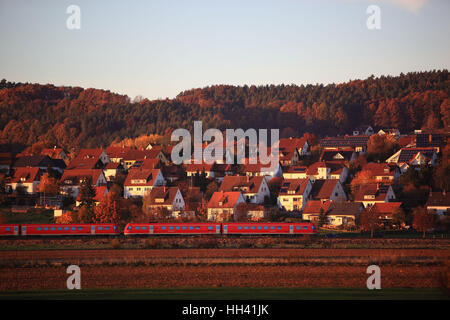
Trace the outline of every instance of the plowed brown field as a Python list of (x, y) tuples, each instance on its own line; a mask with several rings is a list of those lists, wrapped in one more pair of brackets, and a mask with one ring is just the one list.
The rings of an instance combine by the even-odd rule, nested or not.
[(196, 250), (188, 249), (156, 250), (54, 250), (32, 251), (0, 251), (0, 290), (57, 289), (66, 288), (66, 281), (69, 275), (65, 272), (67, 265), (76, 264), (81, 267), (82, 288), (165, 288), (188, 287), (298, 287), (309, 288), (332, 287), (365, 287), (367, 278), (366, 269), (369, 264), (378, 264), (381, 269), (382, 287), (412, 287), (421, 288), (442, 286), (443, 276), (449, 269), (450, 250), (403, 249), (200, 249)]

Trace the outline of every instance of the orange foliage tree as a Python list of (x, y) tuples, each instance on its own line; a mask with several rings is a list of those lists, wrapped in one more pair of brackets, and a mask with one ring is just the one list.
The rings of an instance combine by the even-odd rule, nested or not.
[(423, 238), (425, 238), (426, 232), (431, 229), (435, 226), (435, 218), (434, 214), (430, 213), (428, 213), (427, 209), (423, 207), (418, 207), (413, 210), (414, 219), (413, 217), (413, 228), (418, 231), (423, 233)]

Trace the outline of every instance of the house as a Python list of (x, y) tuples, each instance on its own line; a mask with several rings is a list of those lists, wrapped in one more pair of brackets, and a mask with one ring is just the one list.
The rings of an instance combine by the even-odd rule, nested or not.
[(294, 166), (289, 166), (287, 169), (283, 170), (283, 178), (288, 179), (306, 179), (307, 177), (307, 171), (308, 167), (304, 166), (296, 165), (292, 165)]
[(182, 166), (176, 165), (168, 165), (166, 166), (161, 166), (162, 174), (166, 180), (172, 183), (173, 183), (184, 178), (185, 177), (185, 173)]
[(82, 170), (91, 169), (102, 169), (106, 164), (110, 162), (110, 158), (104, 149), (99, 148), (95, 149), (81, 149), (79, 153), (67, 166), (67, 170), (78, 169), (84, 169)]
[(223, 163), (225, 164), (219, 163), (215, 163), (212, 169), (210, 169), (214, 172), (214, 177), (217, 181), (222, 182), (225, 176), (232, 176), (236, 175), (236, 173), (237, 169), (235, 165), (229, 164)]
[(12, 192), (22, 192), (28, 194), (34, 194), (38, 192), (38, 187), (40, 183), (40, 178), (43, 172), (39, 167), (22, 167), (15, 169), (14, 173), (10, 180), (5, 184), (7, 191)]
[(320, 214), (325, 214), (327, 218), (326, 224), (331, 225), (338, 226), (343, 225), (350, 226), (354, 226), (364, 208), (362, 204), (357, 202), (350, 202), (323, 200), (309, 200), (304, 210), (302, 215), (302, 219), (310, 221), (314, 223), (318, 223), (320, 219)]
[(144, 150), (130, 149), (126, 154), (123, 159), (124, 167), (127, 171), (134, 164), (139, 161), (143, 161), (147, 159), (158, 159), (164, 164), (168, 164), (169, 162), (166, 156), (162, 150), (162, 146), (155, 146), (150, 150)]
[(355, 191), (354, 201), (363, 203), (365, 208), (372, 205), (376, 203), (380, 203), (391, 202), (396, 199), (396, 198), (391, 185), (387, 185), (379, 183), (369, 183), (361, 186)]
[(281, 165), (278, 161), (277, 164), (272, 168), (271, 169), (270, 164), (264, 165), (260, 163), (253, 164), (247, 163), (249, 164), (243, 164), (242, 167), (242, 171), (245, 175), (250, 176), (264, 176), (268, 178), (269, 179), (276, 177), (281, 177), (283, 173), (282, 174), (282, 169)]
[(217, 191), (219, 192), (214, 192), (208, 204), (207, 209), (207, 220), (212, 221), (221, 222), (233, 220), (236, 213), (237, 207), (240, 203), (245, 203), (245, 200), (242, 195), (239, 191), (226, 192), (222, 191)]
[(191, 162), (192, 163), (186, 164), (185, 165), (184, 164), (187, 177), (190, 177), (198, 175), (205, 174), (206, 179), (207, 178), (214, 178), (215, 171), (213, 170), (214, 164), (208, 164), (204, 162), (200, 164), (196, 164)]
[(306, 176), (313, 181), (320, 179), (338, 179), (342, 184), (346, 181), (348, 174), (348, 170), (346, 166), (339, 161), (337, 162), (333, 162), (319, 161), (309, 166), (306, 172)]
[(235, 220), (240, 221), (260, 221), (265, 218), (267, 217), (268, 212), (266, 208), (262, 205), (260, 205), (253, 203), (240, 203), (237, 207), (237, 211), (236, 213)]
[(288, 166), (297, 164), (298, 161), (300, 156), (295, 146), (288, 146), (284, 147), (279, 147), (279, 159), (280, 163), (284, 166)]
[(444, 191), (445, 192), (430, 192), (426, 205), (427, 210), (430, 211), (434, 212), (439, 215), (442, 216), (449, 212), (450, 212), (450, 193), (448, 193)]
[(313, 200), (327, 200), (338, 201), (347, 200), (347, 197), (342, 185), (339, 180), (335, 179), (316, 179), (313, 183), (311, 191), (308, 197)]
[(368, 209), (371, 211), (375, 211), (379, 216), (379, 218), (383, 224), (384, 225), (392, 225), (392, 222), (393, 216), (397, 210), (399, 210), (402, 204), (401, 202), (387, 202), (383, 203), (376, 203)]
[(399, 137), (398, 141), (397, 141), (399, 146), (402, 148), (407, 148), (416, 147), (416, 136), (414, 135), (407, 135)]
[(299, 211), (303, 210), (305, 206), (312, 188), (312, 185), (309, 179), (283, 179), (280, 190), (278, 198), (278, 206), (285, 209), (287, 211)]
[(354, 136), (334, 137), (328, 137), (320, 141), (321, 148), (328, 149), (336, 150), (343, 149), (351, 149), (357, 152), (365, 153), (367, 149), (367, 143), (369, 139), (369, 135), (358, 135)]
[(105, 149), (106, 152), (109, 157), (111, 162), (120, 163), (122, 163), (124, 158), (129, 151), (133, 149), (126, 147), (114, 147), (110, 146)]
[(68, 159), (67, 151), (66, 153), (63, 148), (58, 148), (55, 146), (52, 148), (46, 148), (42, 149), (40, 154), (42, 155), (46, 155), (53, 159), (60, 159), (64, 161)]
[(101, 169), (72, 169), (70, 170), (65, 170), (62, 176), (59, 181), (61, 188), (62, 194), (71, 196), (76, 199), (80, 190), (82, 182), (86, 179), (90, 179), (93, 186), (95, 187), (102, 186), (106, 185), (107, 181), (105, 175)]
[(328, 224), (336, 226), (344, 225), (347, 226), (355, 226), (357, 221), (359, 220), (360, 215), (364, 208), (362, 204), (357, 202), (343, 202), (337, 201), (339, 202), (332, 202), (327, 212), (327, 220)]
[(116, 177), (118, 173), (124, 170), (122, 164), (119, 162), (111, 162), (107, 164), (106, 164), (104, 168), (103, 169), (104, 174), (108, 182), (109, 181), (113, 181)]
[[(104, 196), (108, 194), (108, 190), (107, 186), (98, 186), (94, 187), (96, 194), (93, 200), (95, 204), (96, 205), (98, 205), (100, 203)], [(81, 195), (79, 192), (76, 198), (76, 205), (78, 208), (81, 204)]]
[(185, 202), (181, 192), (179, 188), (177, 187), (156, 186), (151, 189), (145, 202), (145, 210), (148, 212), (154, 212), (159, 209), (163, 208), (175, 215), (175, 217), (178, 217), (178, 212), (184, 210), (185, 206)]
[(65, 162), (61, 159), (53, 159), (46, 155), (31, 155), (29, 156), (24, 156), (18, 157), (14, 163), (13, 168), (34, 167), (40, 168), (45, 173), (49, 167), (56, 171), (62, 173), (66, 167)]
[(124, 198), (143, 197), (146, 193), (150, 192), (153, 187), (157, 186), (161, 186), (165, 185), (165, 180), (160, 169), (147, 169), (138, 168), (134, 169), (130, 169), (128, 173), (127, 177), (124, 183)]
[(279, 140), (279, 149), (295, 147), (296, 148), (299, 155), (302, 156), (310, 154), (309, 147), (308, 143), (306, 138), (295, 138), (291, 137), (289, 138), (283, 138)]
[(374, 134), (374, 129), (369, 125), (361, 125), (353, 130), (353, 135), (356, 136), (363, 135), (367, 135), (369, 136)]
[(223, 181), (220, 187), (219, 191), (229, 192), (234, 191), (240, 191), (247, 203), (263, 204), (266, 197), (270, 197), (270, 193), (268, 185), (265, 178), (261, 176), (225, 176)]
[(400, 169), (401, 173), (406, 172), (409, 167), (412, 166), (417, 169), (420, 169), (420, 166), (429, 164), (430, 165), (435, 166), (437, 162), (437, 150), (433, 147), (428, 148), (403, 148), (398, 151), (384, 162), (389, 163), (395, 163)]
[(368, 171), (375, 181), (372, 182), (392, 183), (396, 179), (400, 177), (400, 171), (395, 163), (367, 163), (362, 167), (362, 171)]
[(400, 132), (399, 130), (394, 128), (389, 128), (391, 129), (381, 129), (378, 131), (378, 135), (389, 135), (393, 136), (398, 140), (400, 136)]
[(340, 163), (348, 165), (350, 164), (357, 159), (357, 152), (350, 148), (347, 148), (343, 149), (326, 149), (322, 151), (319, 161), (324, 161), (331, 162)]
[(437, 153), (441, 152), (440, 151), (440, 147), (442, 146), (443, 142), (443, 138), (441, 134), (433, 133), (420, 133), (416, 135), (416, 144), (415, 144), (417, 148), (435, 148)]

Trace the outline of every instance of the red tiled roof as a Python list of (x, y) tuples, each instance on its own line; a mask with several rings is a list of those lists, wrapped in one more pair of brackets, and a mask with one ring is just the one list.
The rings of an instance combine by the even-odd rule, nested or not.
[(336, 186), (336, 184), (340, 181), (336, 179), (319, 179), (314, 181), (314, 183), (311, 190), (311, 195), (313, 199), (328, 199), (331, 197), (332, 193)]
[(130, 169), (128, 173), (127, 177), (124, 183), (125, 186), (153, 186), (155, 182), (155, 180), (157, 176), (160, 171), (160, 169), (148, 169), (136, 168), (134, 169)]
[(279, 195), (284, 195), (282, 196), (291, 195), (296, 196), (303, 195), (306, 188), (308, 184), (309, 179), (283, 179), (281, 186)]
[[(106, 186), (96, 186), (98, 187), (94, 187), (96, 194), (94, 198), (92, 199), (96, 202), (100, 202), (105, 195), (105, 191), (107, 193), (108, 190)], [(77, 195), (76, 201), (80, 201), (81, 199), (81, 192)]]
[(373, 208), (378, 212), (384, 214), (391, 214), (397, 209), (401, 206), (402, 203), (400, 202), (389, 202), (385, 203), (375, 203)]
[(264, 177), (260, 176), (253, 177), (245, 176), (225, 176), (223, 181), (220, 187), (219, 191), (227, 191), (225, 192), (234, 191), (240, 191), (245, 194), (252, 193), (257, 193), (263, 181)]
[(208, 208), (234, 208), (238, 200), (241, 195), (241, 192), (226, 192), (220, 191), (218, 192), (214, 192), (208, 204)]
[(316, 200), (309, 200), (306, 204), (303, 213), (308, 214), (319, 214), (321, 210), (322, 209), (324, 213), (326, 213), (330, 207), (331, 201), (327, 200), (326, 201)]
[(21, 167), (16, 169), (12, 178), (11, 177), (11, 182), (14, 183), (31, 183), (34, 181), (39, 181), (40, 168), (36, 167)]
[(392, 164), (382, 163), (367, 163), (367, 164), (363, 166), (362, 171), (370, 171), (373, 176), (394, 176), (395, 172), (396, 165)]
[(150, 192), (150, 200), (149, 205), (159, 206), (163, 206), (172, 205), (174, 201), (176, 195), (179, 189), (178, 187), (166, 187), (162, 186), (160, 187), (154, 187)]
[(298, 150), (304, 149), (303, 148), (304, 146), (307, 141), (307, 139), (305, 138), (294, 138), (290, 137), (292, 138), (283, 138), (279, 140), (279, 147), (281, 151), (281, 148), (287, 148), (294, 147)]
[(79, 184), (82, 179), (89, 177), (91, 177), (92, 183), (92, 184), (96, 184), (99, 178), (102, 173), (102, 169), (72, 169), (68, 170), (65, 170), (60, 180), (63, 184), (66, 180), (72, 180), (73, 185), (74, 184)]

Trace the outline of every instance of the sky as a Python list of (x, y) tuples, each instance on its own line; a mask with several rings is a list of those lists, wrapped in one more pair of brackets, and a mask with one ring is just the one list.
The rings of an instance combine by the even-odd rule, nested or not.
[[(25, 82), (104, 89), (134, 97), (139, 96), (151, 99), (173, 98), (184, 90), (220, 84), (241, 85), (340, 83), (356, 79), (364, 79), (372, 75), (379, 76), (437, 69), (450, 69), (450, 0), (226, 0), (164, 0), (130, 1), (108, 0), (0, 0), (0, 79), (17, 82)], [(374, 15), (366, 9), (371, 5), (379, 6), (380, 29), (369, 29), (366, 21)], [(74, 21), (72, 12), (66, 13), (69, 5), (76, 5), (80, 10), (80, 29), (67, 28), (67, 20)]]

